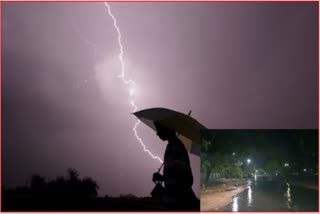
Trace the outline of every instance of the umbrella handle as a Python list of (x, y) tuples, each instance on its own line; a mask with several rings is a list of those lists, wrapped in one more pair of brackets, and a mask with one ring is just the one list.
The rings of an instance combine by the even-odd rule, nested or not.
[(159, 174), (164, 164), (163, 162), (158, 170), (158, 172)]

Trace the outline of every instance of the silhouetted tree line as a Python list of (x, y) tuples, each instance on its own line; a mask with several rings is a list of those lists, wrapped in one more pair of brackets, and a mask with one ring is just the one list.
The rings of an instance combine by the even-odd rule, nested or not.
[(8, 208), (9, 210), (34, 209), (36, 210), (41, 209), (54, 208), (69, 209), (78, 207), (79, 205), (84, 207), (89, 204), (80, 204), (78, 203), (89, 202), (97, 197), (98, 186), (96, 181), (89, 177), (80, 178), (78, 172), (74, 169), (68, 169), (68, 173), (67, 177), (59, 176), (52, 180), (47, 180), (43, 177), (36, 174), (31, 177), (30, 186), (17, 187), (12, 189), (3, 189), (3, 201), (2, 206), (4, 210)]
[(103, 197), (98, 197), (97, 191), (99, 187), (96, 181), (90, 177), (80, 178), (78, 172), (74, 169), (68, 169), (67, 177), (59, 176), (51, 180), (36, 174), (31, 177), (30, 186), (19, 186), (15, 188), (9, 188), (2, 187), (2, 205), (1, 209), (5, 211), (63, 211), (102, 210), (147, 210), (151, 211), (164, 209), (161, 204), (149, 197), (139, 198), (131, 194), (127, 195), (121, 195), (118, 197), (108, 197), (107, 195)]

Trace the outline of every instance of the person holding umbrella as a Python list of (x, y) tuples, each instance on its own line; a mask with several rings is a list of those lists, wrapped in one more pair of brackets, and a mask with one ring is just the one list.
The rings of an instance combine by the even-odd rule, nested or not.
[[(191, 111), (187, 114), (164, 108), (151, 108), (138, 111), (133, 113), (137, 118), (149, 127), (152, 128), (163, 141), (168, 141), (164, 156), (164, 161), (159, 170), (153, 174), (153, 181), (156, 185), (151, 194), (154, 198), (161, 199), (169, 210), (189, 210), (200, 211), (200, 201), (195, 195), (192, 189), (193, 181), (193, 177), (190, 164), (189, 153), (200, 157), (201, 130), (206, 129), (207, 128), (190, 116)], [(163, 176), (159, 173), (163, 165)], [(162, 183), (164, 183), (165, 188), (163, 188)]]

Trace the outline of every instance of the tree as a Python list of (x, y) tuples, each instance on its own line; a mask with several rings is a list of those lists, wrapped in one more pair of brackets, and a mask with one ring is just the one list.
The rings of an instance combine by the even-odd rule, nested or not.
[(278, 174), (281, 170), (281, 166), (280, 164), (277, 160), (271, 159), (273, 160), (270, 160), (266, 162), (264, 167), (265, 171), (269, 174), (273, 174), (278, 172)]
[(93, 198), (97, 197), (97, 191), (99, 187), (98, 186), (96, 182), (97, 181), (95, 181), (90, 177), (84, 177), (86, 178), (82, 179), (81, 183), (83, 194), (88, 197)]
[(35, 174), (36, 175), (33, 175), (31, 179), (31, 183), (30, 188), (31, 186), (31, 191), (36, 195), (41, 195), (45, 192), (47, 185), (47, 184), (44, 177), (43, 177), (39, 175)]

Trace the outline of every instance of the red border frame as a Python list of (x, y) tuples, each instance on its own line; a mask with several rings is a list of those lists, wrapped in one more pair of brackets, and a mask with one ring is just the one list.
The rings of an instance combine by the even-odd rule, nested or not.
[[(320, 17), (319, 13), (320, 9), (320, 0), (271, 0), (267, 1), (251, 0), (244, 0), (246, 1), (238, 0), (203, 0), (199, 1), (193, 0), (155, 0), (151, 1), (145, 0), (108, 0), (108, 2), (299, 2), (303, 3), (308, 2), (318, 2), (318, 108), (320, 111), (320, 101), (319, 97), (320, 91), (320, 73), (319, 75), (320, 67), (320, 33)], [(210, 212), (220, 212), (227, 213), (246, 212), (292, 212), (294, 213), (299, 212), (320, 212), (320, 195), (318, 189), (318, 211), (306, 211), (302, 210), (296, 211), (285, 211), (281, 210), (279, 211), (275, 210), (269, 211), (253, 211), (249, 210), (247, 211), (243, 210), (239, 211), (222, 211), (218, 210), (208, 211), (165, 211), (167, 210), (161, 211), (136, 211), (138, 210), (128, 211), (111, 210), (101, 211), (47, 211), (2, 211), (2, 190), (0, 192), (0, 212), (24, 212), (28, 213), (41, 212), (69, 212), (67, 213), (76, 212), (95, 212), (99, 213), (100, 212), (157, 212), (185, 212), (183, 213), (192, 212), (201, 212), (205, 213)], [(78, 0), (74, 1), (70, 0), (55, 0), (57, 1), (49, 0), (32, 0), (28, 1), (20, 0), (0, 0), (0, 55), (0, 93), (2, 96), (2, 33), (2, 2), (89, 2), (105, 2), (102, 0), (92, 0), (94, 1), (86, 0)], [(2, 189), (2, 121), (0, 124), (0, 140), (1, 144), (0, 149), (0, 184)], [(318, 110), (318, 188), (320, 184), (319, 175), (319, 168), (320, 164), (319, 151), (320, 134), (319, 130), (320, 124), (320, 115)], [(2, 118), (2, 97), (0, 100), (0, 118)]]

